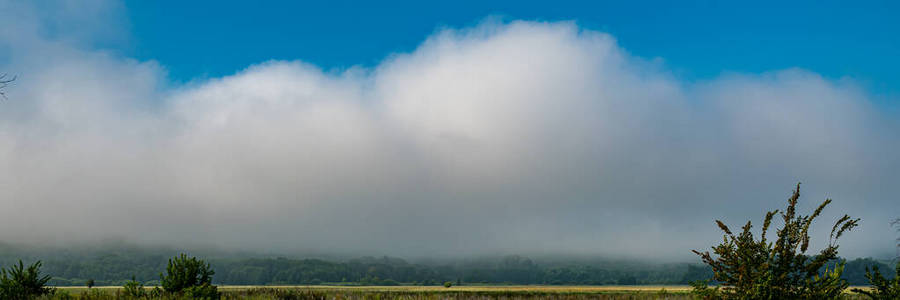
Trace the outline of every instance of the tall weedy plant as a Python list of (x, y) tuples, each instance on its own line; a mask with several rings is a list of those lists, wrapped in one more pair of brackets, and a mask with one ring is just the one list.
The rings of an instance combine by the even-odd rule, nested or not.
[(42, 276), (40, 273), (41, 261), (38, 261), (26, 268), (20, 259), (18, 264), (14, 265), (7, 269), (0, 270), (0, 299), (31, 299), (36, 297), (53, 293), (54, 289), (46, 286), (47, 282), (52, 278), (48, 275)]
[[(725, 233), (722, 244), (712, 247), (713, 253), (693, 250), (703, 261), (713, 269), (714, 275), (712, 279), (720, 283), (720, 287), (708, 288), (708, 281), (695, 284), (695, 292), (703, 298), (742, 299), (837, 299), (849, 284), (840, 277), (843, 270), (843, 262), (839, 262), (834, 268), (825, 270), (823, 274), (818, 273), (829, 261), (837, 258), (838, 249), (837, 240), (845, 233), (858, 225), (859, 219), (851, 219), (847, 214), (837, 220), (833, 225), (827, 246), (815, 255), (807, 255), (810, 242), (808, 231), (812, 223), (832, 200), (827, 198), (811, 215), (801, 215), (796, 212), (796, 207), (800, 194), (800, 184), (798, 183), (783, 213), (777, 210), (768, 212), (764, 219), (760, 238), (756, 239), (751, 232), (752, 224), (749, 220), (742, 228), (741, 233), (735, 234), (722, 222), (716, 219), (716, 224)], [(766, 234), (777, 214), (783, 223), (776, 231), (777, 238), (773, 241), (768, 240)]]

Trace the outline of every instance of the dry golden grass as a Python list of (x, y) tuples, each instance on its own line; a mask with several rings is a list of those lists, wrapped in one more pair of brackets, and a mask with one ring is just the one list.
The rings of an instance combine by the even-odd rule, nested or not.
[[(685, 286), (540, 286), (536, 285), (518, 286), (458, 286), (447, 288), (440, 286), (324, 286), (320, 285), (308, 286), (289, 285), (275, 286), (218, 286), (223, 299), (250, 299), (254, 300), (281, 299), (404, 299), (412, 300), (468, 299), (505, 299), (509, 300), (522, 299), (680, 299), (690, 299), (689, 287)], [(89, 290), (85, 287), (59, 287), (60, 290), (76, 299), (117, 299), (122, 287), (104, 286)]]
[(525, 291), (529, 291), (549, 293), (592, 292), (630, 292), (634, 291), (645, 292), (657, 292), (664, 289), (670, 292), (690, 291), (690, 286), (665, 286), (661, 285), (643, 286), (575, 286), (543, 285), (519, 285), (483, 286), (479, 285), (463, 286), (455, 286), (448, 288), (441, 286), (330, 286), (317, 285), (313, 286), (220, 286), (219, 290), (238, 290), (254, 288), (298, 288), (316, 290), (338, 290), (361, 291), (412, 291), (417, 292), (442, 291), (479, 292), (512, 291), (516, 292)]
[[(315, 285), (311, 286), (301, 285), (263, 286), (248, 285), (243, 286), (218, 286), (224, 300), (250, 299), (254, 300), (287, 299), (397, 299), (420, 300), (461, 299), (467, 300), (484, 299), (556, 299), (565, 300), (588, 299), (670, 299), (694, 299), (689, 286), (677, 285), (625, 286), (564, 286), (518, 285), (483, 286), (479, 285), (457, 286), (446, 288), (442, 286), (331, 286)], [(65, 299), (92, 299), (97, 300), (120, 299), (120, 287), (112, 286), (94, 287), (90, 293), (86, 287), (58, 287), (63, 293), (73, 296)], [(860, 295), (853, 294), (849, 290), (844, 299), (861, 299)], [(164, 299), (182, 299), (177, 296)], [(49, 299), (64, 299), (60, 297), (50, 297)]]

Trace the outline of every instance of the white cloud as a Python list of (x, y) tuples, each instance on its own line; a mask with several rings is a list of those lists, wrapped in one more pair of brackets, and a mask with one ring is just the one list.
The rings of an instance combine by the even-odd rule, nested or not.
[(23, 73), (0, 108), (0, 198), (2, 202), (0, 238), (27, 241), (57, 240), (68, 241), (120, 237), (142, 243), (208, 244), (245, 249), (309, 250), (406, 255), (500, 252), (566, 252), (682, 257), (719, 239), (711, 220), (721, 217), (734, 224), (760, 219), (767, 209), (780, 208), (797, 179), (808, 183), (804, 205), (813, 206), (827, 193), (837, 201), (827, 218), (843, 211), (865, 218), (861, 231), (850, 233), (845, 251), (851, 255), (885, 254), (893, 246), (886, 220), (900, 213), (893, 201), (899, 156), (887, 150), (897, 146), (896, 124), (870, 104), (866, 93), (847, 81), (835, 82), (803, 70), (783, 70), (760, 75), (728, 75), (706, 82), (687, 82), (669, 74), (664, 67), (629, 55), (607, 34), (581, 29), (572, 23), (513, 22), (437, 32), (412, 53), (394, 55), (373, 69), (326, 72), (303, 62), (272, 61), (253, 66), (234, 75), (169, 87), (163, 68), (152, 62), (140, 62), (38, 35), (33, 28), (2, 36), (8, 41), (31, 40), (25, 44), (5, 43), (14, 55), (4, 67)]

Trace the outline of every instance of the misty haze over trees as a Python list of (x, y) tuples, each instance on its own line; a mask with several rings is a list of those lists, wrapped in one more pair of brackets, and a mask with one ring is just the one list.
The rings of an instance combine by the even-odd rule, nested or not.
[[(261, 285), (266, 284), (319, 284), (380, 285), (403, 284), (439, 285), (446, 281), (465, 284), (561, 284), (565, 285), (676, 284), (687, 284), (693, 281), (711, 278), (713, 272), (707, 267), (698, 263), (661, 263), (627, 259), (618, 259), (556, 256), (536, 258), (512, 255), (487, 257), (426, 260), (412, 262), (392, 257), (374, 257), (315, 259), (276, 257), (261, 255), (208, 252), (204, 255), (216, 273), (212, 281), (217, 284)], [(151, 286), (158, 283), (159, 271), (164, 269), (169, 258), (181, 252), (173, 249), (151, 248), (117, 245), (102, 245), (92, 249), (73, 249), (18, 247), (7, 244), (0, 246), (0, 265), (13, 265), (19, 257), (28, 262), (40, 259), (44, 262), (43, 272), (54, 275), (50, 284), (68, 286), (83, 286), (88, 278), (95, 279), (97, 285), (121, 285), (133, 276), (140, 282)], [(891, 270), (891, 262), (866, 258), (848, 260), (843, 275), (852, 285), (866, 285), (865, 268), (877, 265), (883, 270)]]

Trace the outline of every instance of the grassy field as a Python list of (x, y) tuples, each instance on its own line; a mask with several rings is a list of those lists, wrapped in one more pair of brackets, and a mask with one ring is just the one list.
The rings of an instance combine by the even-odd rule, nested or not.
[[(219, 286), (223, 299), (371, 299), (375, 300), (388, 299), (695, 299), (690, 293), (690, 286), (513, 286), (457, 286), (446, 288), (438, 286), (318, 286)], [(121, 296), (121, 287), (95, 287), (90, 290), (83, 287), (60, 287), (58, 294), (68, 295), (51, 297), (48, 299), (129, 299)], [(858, 299), (856, 295), (848, 294), (848, 299)]]
[(220, 291), (226, 291), (243, 290), (257, 288), (294, 288), (315, 290), (348, 291), (391, 292), (402, 291), (425, 292), (527, 292), (550, 293), (592, 293), (615, 292), (659, 292), (663, 290), (673, 292), (685, 292), (690, 291), (690, 286), (683, 285), (667, 286), (658, 285), (636, 286), (571, 286), (549, 285), (512, 285), (506, 286), (502, 285), (496, 286), (482, 285), (460, 286), (455, 286), (448, 288), (441, 286), (324, 286), (318, 285), (316, 286), (224, 286), (220, 287)]
[[(319, 286), (219, 286), (223, 299), (379, 299), (546, 299), (691, 299), (688, 286), (458, 286), (447, 288), (439, 286)], [(90, 290), (83, 287), (59, 287), (59, 294), (65, 294), (74, 299), (128, 299), (121, 296), (121, 287), (95, 287)], [(52, 297), (49, 299), (65, 299), (66, 297)]]

